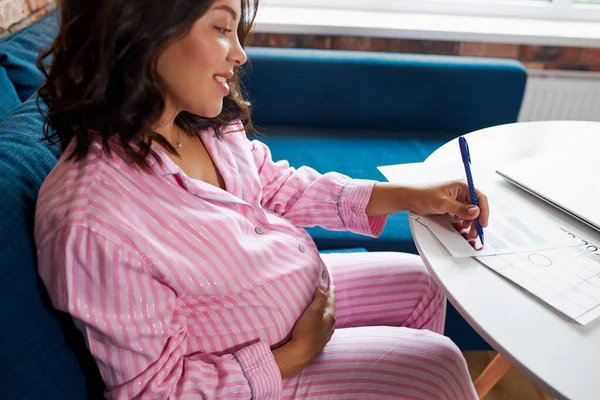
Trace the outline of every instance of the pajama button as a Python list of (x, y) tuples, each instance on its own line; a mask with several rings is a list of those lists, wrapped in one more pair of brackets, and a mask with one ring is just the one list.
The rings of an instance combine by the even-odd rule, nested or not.
[(323, 270), (321, 277), (322, 275), (322, 279), (326, 279), (327, 275), (327, 271), (325, 270)]
[(264, 232), (262, 228), (260, 227), (255, 227), (255, 232), (258, 234), (262, 234)]
[(299, 247), (300, 252), (303, 252), (304, 254), (305, 250), (305, 246), (304, 244), (300, 244)]

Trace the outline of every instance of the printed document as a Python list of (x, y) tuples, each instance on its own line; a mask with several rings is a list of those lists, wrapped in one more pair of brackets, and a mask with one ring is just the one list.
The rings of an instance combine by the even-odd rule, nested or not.
[(576, 243), (575, 247), (489, 256), (477, 257), (478, 261), (525, 289), (555, 309), (574, 320), (583, 325), (587, 324), (600, 316), (600, 247), (564, 230), (564, 235)]

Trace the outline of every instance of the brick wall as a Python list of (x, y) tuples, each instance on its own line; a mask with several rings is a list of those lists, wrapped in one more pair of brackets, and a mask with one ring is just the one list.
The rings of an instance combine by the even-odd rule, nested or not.
[(1, 38), (19, 30), (45, 15), (50, 10), (54, 7), (54, 1), (50, 0), (0, 0), (0, 38)]
[(518, 59), (531, 69), (573, 70), (588, 71), (600, 71), (600, 49), (592, 48), (547, 46), (468, 42), (441, 41), (402, 39), (390, 39), (382, 38), (298, 35), (258, 33), (254, 37), (253, 44), (258, 46), (356, 50), (427, 54), (512, 58)]
[[(325, 36), (274, 34), (259, 33), (254, 36), (253, 44), (258, 46), (358, 50), (427, 54), (454, 55), (513, 58), (520, 59), (528, 68), (536, 69), (600, 71), (600, 49), (589, 48), (546, 46), (467, 42), (376, 38), (345, 36)], [(54, 0), (0, 0), (0, 38), (21, 29), (44, 15), (54, 7)]]

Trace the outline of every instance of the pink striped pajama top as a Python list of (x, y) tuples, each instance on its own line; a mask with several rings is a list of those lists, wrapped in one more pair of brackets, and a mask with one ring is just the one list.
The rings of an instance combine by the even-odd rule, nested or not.
[(243, 398), (270, 399), (281, 396), (282, 379), (269, 347), (284, 341), (311, 299), (318, 284), (330, 285), (329, 274), (311, 238), (302, 227), (319, 225), (332, 230), (347, 230), (377, 237), (385, 225), (386, 217), (368, 218), (364, 212), (375, 182), (351, 179), (338, 173), (320, 174), (307, 167), (295, 169), (283, 161), (273, 162), (268, 148), (260, 142), (248, 140), (240, 123), (227, 128), (224, 140), (218, 140), (211, 129), (199, 134), (225, 182), (227, 191), (188, 177), (157, 147), (163, 165), (150, 160), (156, 174), (145, 173), (124, 161), (117, 146), (110, 156), (103, 153), (100, 142), (95, 140), (87, 157), (79, 162), (67, 162), (63, 156), (41, 187), (36, 215), (35, 238), (38, 250), (39, 271), (55, 307), (71, 314), (77, 327), (83, 332), (107, 387), (107, 397), (116, 399), (195, 397), (213, 399)]

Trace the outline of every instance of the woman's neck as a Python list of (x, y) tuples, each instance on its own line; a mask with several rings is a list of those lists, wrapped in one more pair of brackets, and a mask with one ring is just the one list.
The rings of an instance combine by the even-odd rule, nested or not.
[(175, 120), (179, 112), (171, 100), (167, 99), (165, 102), (165, 109), (159, 120), (152, 129), (156, 132), (163, 136), (172, 146), (177, 148), (176, 144), (181, 142), (182, 138), (185, 134), (182, 129), (175, 124)]

